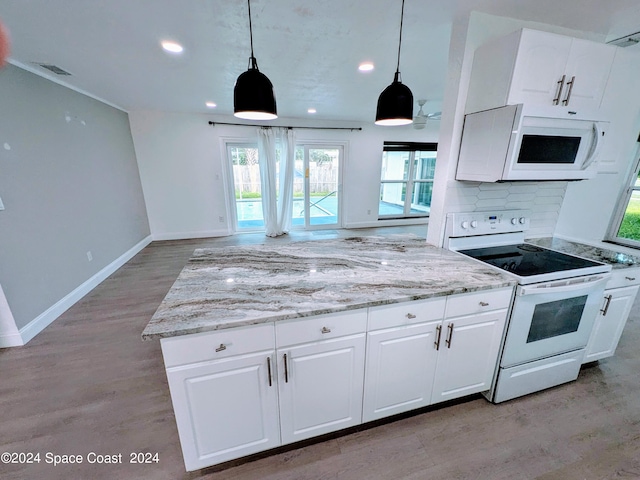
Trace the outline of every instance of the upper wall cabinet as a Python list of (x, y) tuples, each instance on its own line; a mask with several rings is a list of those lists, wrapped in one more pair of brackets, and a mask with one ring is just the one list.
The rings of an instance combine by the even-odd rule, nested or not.
[(527, 104), (568, 107), (574, 110), (593, 110), (599, 108), (605, 89), (617, 47), (536, 30), (522, 29), (481, 46), (475, 51), (465, 113), (469, 113), (505, 105), (522, 103)]

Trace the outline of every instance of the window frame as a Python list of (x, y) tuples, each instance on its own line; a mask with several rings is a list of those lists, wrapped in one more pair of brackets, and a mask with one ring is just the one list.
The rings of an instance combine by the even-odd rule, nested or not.
[(635, 154), (635, 161), (632, 169), (630, 169), (625, 188), (621, 191), (606, 235), (604, 241), (615, 244), (636, 249), (640, 249), (640, 240), (635, 240), (618, 236), (618, 232), (624, 219), (625, 214), (634, 191), (640, 192), (640, 183), (637, 185), (640, 173), (640, 144), (638, 144)]
[(405, 195), (402, 214), (396, 214), (380, 215), (380, 199), (378, 207), (378, 221), (420, 218), (429, 218), (430, 214), (425, 212), (411, 213), (412, 198), (415, 190), (415, 185), (426, 184), (434, 184), (434, 178), (426, 179), (416, 179), (414, 170), (415, 166), (415, 158), (416, 152), (423, 151), (436, 152), (436, 158), (438, 142), (384, 142), (383, 147), (383, 156), (381, 164), (384, 158), (384, 152), (406, 152), (410, 155), (408, 160), (409, 166), (406, 179), (398, 180), (386, 180), (382, 179), (382, 171), (381, 169), (379, 194), (380, 196), (384, 184), (397, 184), (405, 186)]

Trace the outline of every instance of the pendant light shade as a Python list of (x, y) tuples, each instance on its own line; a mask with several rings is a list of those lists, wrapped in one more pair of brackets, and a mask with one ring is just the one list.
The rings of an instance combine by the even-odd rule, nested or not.
[(399, 69), (403, 19), (404, 7), (404, 0), (402, 0), (402, 7), (400, 29), (400, 34), (398, 50), (397, 65), (393, 83), (388, 86), (380, 95), (378, 99), (375, 124), (379, 125), (390, 126), (405, 125), (413, 122), (413, 96), (411, 91), (406, 85), (402, 84)]
[(413, 96), (411, 91), (406, 85), (402, 84), (397, 71), (394, 80), (380, 95), (378, 99), (375, 123), (379, 125), (392, 126), (411, 124), (413, 120)]
[(250, 29), (251, 53), (248, 70), (240, 75), (237, 79), (234, 88), (234, 116), (245, 119), (256, 120), (269, 120), (277, 118), (277, 109), (275, 97), (272, 84), (268, 77), (259, 71), (256, 59), (253, 52), (252, 29), (250, 6), (250, 0), (248, 0), (249, 23)]
[(277, 118), (277, 110), (275, 97), (271, 81), (262, 73), (258, 70), (255, 58), (251, 57), (252, 64), (249, 69), (238, 77), (234, 89), (234, 114), (236, 117), (253, 120), (268, 120)]

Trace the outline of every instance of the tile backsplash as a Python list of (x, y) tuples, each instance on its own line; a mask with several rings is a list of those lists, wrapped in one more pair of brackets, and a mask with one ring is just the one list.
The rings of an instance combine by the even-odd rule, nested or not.
[(526, 237), (553, 236), (568, 182), (564, 181), (540, 182), (511, 182), (491, 183), (452, 181), (447, 185), (447, 212), (468, 212), (490, 210), (526, 209), (531, 211), (531, 223)]

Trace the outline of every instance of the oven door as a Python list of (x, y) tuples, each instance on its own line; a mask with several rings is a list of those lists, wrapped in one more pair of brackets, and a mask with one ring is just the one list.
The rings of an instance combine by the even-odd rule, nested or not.
[(611, 274), (603, 274), (517, 287), (501, 363), (503, 368), (579, 349), (585, 347), (589, 339), (593, 325), (603, 300), (604, 288)]

